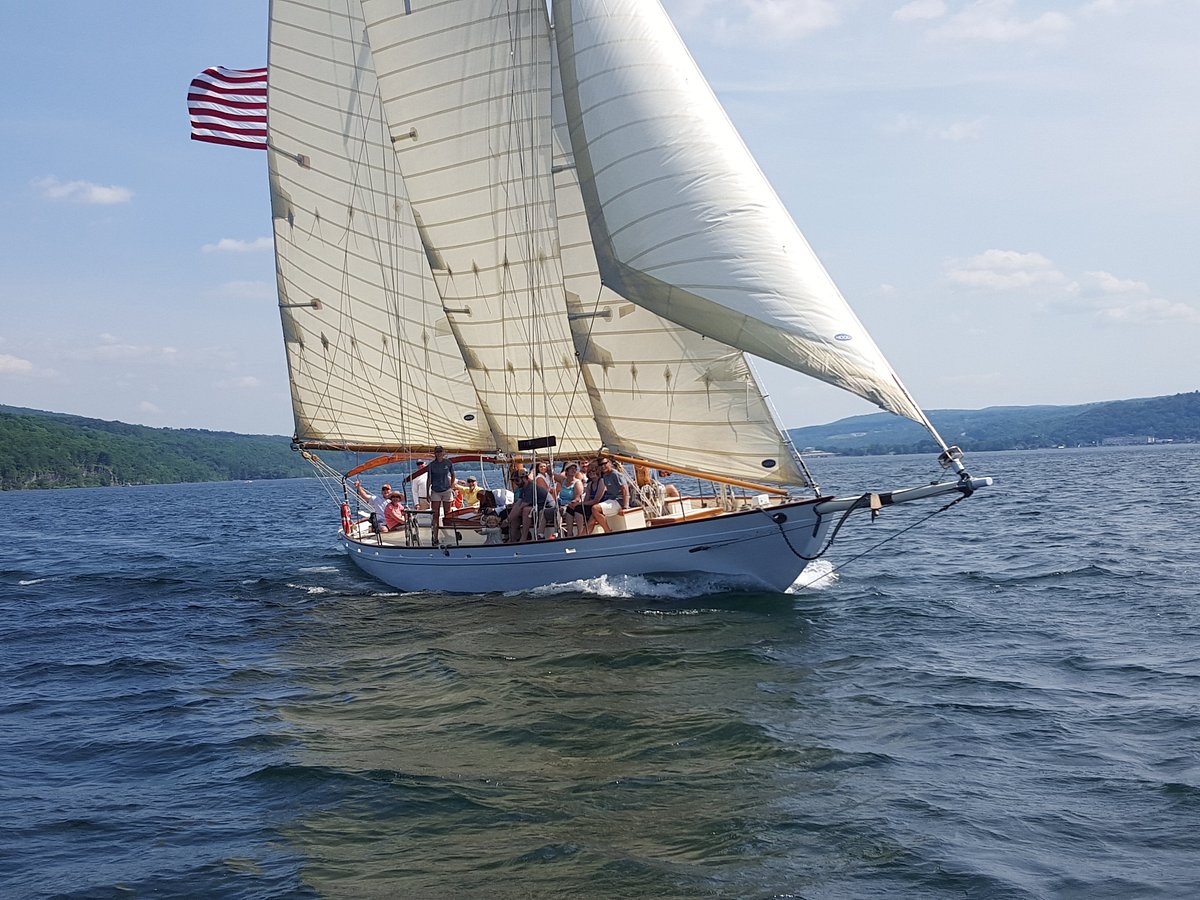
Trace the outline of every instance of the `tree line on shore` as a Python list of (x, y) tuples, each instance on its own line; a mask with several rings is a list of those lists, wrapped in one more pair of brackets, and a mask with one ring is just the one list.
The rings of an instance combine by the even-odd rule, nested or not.
[[(1069, 406), (995, 407), (977, 410), (938, 410), (929, 412), (929, 418), (946, 441), (970, 451), (1012, 450), (1103, 445), (1107, 443), (1143, 444), (1161, 442), (1200, 442), (1200, 391), (1176, 395)], [(919, 424), (885, 412), (843, 419), (830, 424), (790, 430), (795, 445), (845, 455), (870, 455), (936, 452), (936, 445)]]
[[(311, 476), (314, 472), (284, 437), (189, 429), (164, 429), (0, 405), (0, 490), (291, 478)], [(1096, 445), (1108, 442), (1200, 442), (1200, 391), (1171, 396), (1071, 406), (998, 407), (980, 410), (944, 410), (930, 412), (931, 419), (947, 441), (972, 451)], [(919, 425), (889, 414), (879, 413), (789, 431), (796, 446), (849, 455), (934, 452), (934, 444)], [(336, 468), (344, 461), (341, 454), (324, 454)]]
[(0, 490), (291, 478), (312, 475), (311, 467), (291, 448), (288, 438), (186, 429), (162, 429), (30, 410), (14, 411), (6, 407), (0, 414)]

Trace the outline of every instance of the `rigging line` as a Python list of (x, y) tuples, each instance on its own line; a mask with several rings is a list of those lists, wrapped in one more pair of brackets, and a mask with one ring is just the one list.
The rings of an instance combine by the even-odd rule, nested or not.
[[(851, 564), (911, 530), (925, 523), (935, 516), (945, 512), (962, 501), (968, 499), (969, 495), (965, 493), (935, 510), (925, 516), (835, 566), (829, 571), (800, 586), (801, 590), (808, 587)], [(781, 523), (776, 523), (788, 547), (798, 558), (808, 561), (819, 559), (830, 549), (839, 531), (851, 513), (861, 508), (853, 505), (842, 516), (823, 548), (815, 556), (807, 557), (797, 551), (784, 530)], [(871, 496), (868, 491), (860, 500)]]
[[(596, 298), (593, 309), (593, 314), (589, 320), (588, 331), (584, 341), (584, 346), (582, 352), (579, 348), (575, 348), (575, 356), (577, 361), (575, 377), (570, 396), (570, 401), (564, 415), (564, 420), (561, 424), (565, 427), (566, 419), (570, 410), (574, 409), (580, 383), (584, 378), (585, 357), (590, 343), (591, 335), (591, 330), (594, 326), (600, 297), (603, 291), (603, 282), (598, 285)], [(574, 333), (569, 331), (569, 335), (574, 345)], [(570, 325), (568, 320), (568, 330)]]
[[(432, 390), (429, 377), (422, 378), (420, 388), (411, 376), (415, 371), (427, 375), (434, 371), (432, 356), (442, 357), (441, 351), (423, 341), (420, 347), (403, 339), (407, 325), (412, 325), (414, 321), (404, 310), (414, 307), (419, 316), (415, 321), (423, 335), (436, 330), (430, 322), (430, 314), (435, 305), (426, 292), (431, 285), (437, 290), (436, 280), (423, 277), (424, 253), (419, 237), (410, 243), (403, 240), (406, 229), (416, 230), (415, 223), (406, 222), (401, 210), (413, 208), (405, 190), (397, 156), (385, 150), (383, 171), (385, 187), (369, 196), (374, 205), (380, 195), (387, 204), (387, 213), (384, 217), (373, 207), (377, 219), (386, 222), (388, 259), (378, 258), (381, 271), (391, 275), (391, 288), (384, 288), (390, 308), (393, 348), (391, 353), (396, 389), (394, 404), (398, 406), (399, 443), (406, 447), (411, 446), (413, 428), (409, 422), (416, 417), (425, 437), (432, 437), (438, 412), (442, 421), (455, 421), (457, 410), (447, 404), (447, 397), (440, 391)], [(380, 130), (379, 146), (387, 148), (389, 134), (378, 81), (371, 101), (371, 112), (379, 112), (368, 122), (364, 115), (364, 129), (377, 126)], [(405, 289), (410, 279), (406, 258), (416, 263), (415, 278), (421, 288), (411, 304), (405, 302), (409, 295)], [(446, 377), (444, 359), (439, 359), (438, 376)], [(441, 313), (444, 304), (439, 290), (436, 297), (437, 308)], [(367, 175), (371, 178), (373, 171), (368, 164)], [(358, 45), (369, 53), (366, 43)]]
[[(516, 143), (514, 157), (517, 162), (521, 188), (521, 214), (523, 219), (525, 242), (525, 256), (530, 372), (530, 415), (528, 427), (536, 433), (538, 417), (537, 402), (540, 394), (542, 402), (542, 421), (548, 424), (550, 407), (546, 389), (545, 362), (545, 340), (539, 315), (538, 286), (541, 273), (535, 259), (536, 251), (533, 226), (536, 188), (533, 182), (537, 168), (537, 147), (534, 135), (536, 117), (535, 88), (521, 82), (521, 74), (532, 75), (535, 82), (537, 74), (534, 0), (528, 7), (529, 23), (527, 45), (524, 54), (520, 53), (522, 4), (517, 0), (515, 12), (510, 4), (509, 13), (510, 42), (514, 50), (514, 62), (510, 84), (509, 106), (510, 110), (511, 134)], [(540, 377), (541, 383), (539, 391), (537, 382)]]
[[(400, 348), (398, 320), (399, 316), (399, 272), (396, 243), (392, 238), (394, 224), (390, 215), (381, 215), (378, 206), (379, 195), (385, 202), (393, 196), (387, 183), (379, 190), (373, 184), (373, 171), (368, 158), (369, 125), (367, 111), (361, 106), (365, 92), (360, 88), (350, 90), (361, 113), (357, 152), (351, 159), (351, 217), (355, 207), (354, 198), (362, 200), (364, 218), (369, 213), (376, 223), (383, 222), (386, 234), (371, 234), (369, 221), (362, 223), (367, 230), (364, 234), (374, 252), (374, 261), (381, 273), (380, 289), (393, 322), (394, 347)], [(398, 352), (385, 354), (381, 351), (378, 374), (394, 377), (399, 397), (386, 396), (376, 379), (369, 377), (365, 379), (376, 409), (388, 409), (387, 420), (397, 441), (402, 441), (405, 430), (405, 405), (403, 401), (403, 378)], [(355, 337), (352, 344), (365, 373), (372, 369), (362, 352), (362, 342)], [(356, 55), (361, 53), (362, 48), (351, 35), (350, 43)], [(379, 99), (378, 89), (370, 102), (373, 111)], [(397, 406), (399, 423), (393, 423), (394, 410)], [(351, 315), (352, 327), (360, 323)], [(347, 283), (347, 298), (353, 303)], [(348, 280), (349, 272), (344, 270), (343, 277)], [(390, 360), (390, 372), (384, 368)]]
[[(493, 217), (500, 216), (498, 240), (502, 251), (497, 261), (495, 302), (499, 303), (501, 320), (501, 345), (504, 364), (502, 372), (504, 387), (502, 400), (503, 416), (503, 431), (506, 436), (512, 434), (512, 396), (520, 397), (522, 392), (509, 380), (508, 327), (509, 303), (505, 302), (510, 287), (511, 269), (506, 265), (510, 223), (509, 196), (511, 179), (500, 176), (510, 174), (496, 170), (498, 200), (503, 198), (503, 209), (498, 201), (491, 211)], [(510, 64), (503, 69), (507, 82), (507, 113), (505, 117), (510, 137), (515, 117), (515, 66)], [(502, 150), (497, 139), (505, 137), (496, 123), (489, 121), (487, 125), (489, 150), (495, 162), (507, 164), (510, 154)], [(511, 1), (505, 8), (504, 21), (508, 29), (507, 50), (512, 55), (514, 42)], [(476, 292), (483, 296), (482, 272), (476, 269)], [(515, 319), (520, 325), (520, 315)], [(514, 366), (512, 375), (517, 376)]]
[[(351, 177), (350, 184), (351, 194), (349, 206), (350, 210), (340, 241), (323, 241), (332, 247), (341, 247), (343, 260), (342, 265), (341, 282), (337, 290), (343, 300), (350, 300), (348, 260), (350, 256), (350, 240), (353, 233), (353, 195), (360, 187), (358, 176), (363, 161), (346, 158), (351, 167)], [(338, 348), (344, 350), (351, 359), (358, 357), (358, 343), (354, 336), (354, 325), (358, 324), (353, 314), (348, 311), (344, 303), (339, 303), (337, 309), (339, 318), (350, 323), (350, 328), (338, 325), (338, 334), (350, 342), (349, 349), (342, 347), (339, 339)], [(325, 373), (326, 379), (323, 391), (319, 392), (316, 408), (324, 410), (335, 422), (339, 417), (335, 415), (331, 404), (333, 381), (331, 370), (327, 367)], [(353, 367), (344, 367), (347, 378), (353, 376)], [(314, 223), (319, 223), (319, 218), (314, 215)], [(365, 151), (365, 139), (363, 145), (360, 155)], [(313, 76), (309, 76), (310, 81), (316, 80)], [(366, 363), (359, 357), (365, 368)]]
[[(399, 432), (396, 437), (400, 443), (407, 443), (408, 405), (405, 401), (406, 374), (402, 358), (401, 323), (403, 318), (400, 307), (405, 279), (401, 225), (398, 220), (399, 208), (399, 176), (394, 155), (390, 157), (385, 152), (381, 188), (375, 189), (373, 168), (368, 157), (370, 131), (377, 126), (380, 132), (380, 142), (376, 145), (386, 147), (387, 130), (379, 85), (375, 78), (375, 90), (369, 98), (367, 108), (362, 107), (366, 92), (361, 86), (362, 70), (358, 69), (355, 76), (357, 103), (360, 113), (360, 145), (354, 177), (357, 186), (364, 173), (367, 186), (364, 206), (369, 203), (374, 222), (384, 224), (383, 234), (375, 234), (373, 242), (382, 278), (380, 286), (384, 296), (386, 306), (390, 306), (392, 350), (389, 354), (396, 395), (389, 398), (387, 417), (390, 423), (395, 410)], [(350, 41), (357, 62), (370, 53), (369, 46), (351, 34)], [(383, 408), (374, 384), (370, 386), (378, 408)], [(347, 22), (353, 21), (350, 6), (347, 1)], [(380, 200), (384, 205), (384, 213), (379, 212)], [(386, 363), (381, 350), (381, 366)]]
[[(347, 305), (354, 305), (354, 300), (350, 286), (350, 236), (355, 233), (352, 227), (356, 207), (355, 198), (362, 193), (370, 195), (375, 192), (369, 181), (370, 167), (364, 163), (363, 157), (366, 153), (366, 135), (359, 137), (359, 151), (355, 158), (346, 156), (351, 168), (350, 173), (346, 239), (343, 251), (342, 278), (342, 293)], [(392, 434), (397, 442), (402, 441), (403, 423), (399, 423), (400, 431), (396, 431), (397, 425), (392, 423), (390, 404), (385, 396), (377, 379), (368, 376), (365, 380), (376, 409), (388, 409), (387, 419)], [(351, 325), (345, 332), (350, 343), (348, 355), (360, 363), (364, 372), (370, 372), (371, 367), (363, 354), (362, 345), (356, 334), (358, 321), (352, 313), (345, 313)], [(386, 243), (391, 251), (390, 241), (382, 242), (376, 234), (370, 242), (375, 251), (375, 262), (385, 276), (394, 266), (394, 260), (386, 259), (382, 251), (381, 243)], [(386, 278), (381, 278), (380, 288), (388, 305), (397, 310), (393, 271), (393, 286), (389, 289)], [(392, 373), (399, 385), (401, 378), (397, 359), (393, 359)], [(383, 374), (386, 360), (381, 358), (379, 374)], [(346, 371), (349, 378), (354, 379), (354, 370), (352, 366)], [(365, 187), (362, 178), (364, 168), (369, 176)], [(364, 202), (361, 219), (367, 216), (367, 207)], [(364, 233), (364, 237), (371, 238), (369, 231)]]

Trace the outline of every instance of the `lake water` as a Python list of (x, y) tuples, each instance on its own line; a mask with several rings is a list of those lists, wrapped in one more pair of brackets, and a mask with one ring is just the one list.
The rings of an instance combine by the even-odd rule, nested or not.
[[(934, 505), (895, 509), (845, 530), (811, 585), (786, 596), (717, 588), (710, 580), (595, 582), (513, 596), (398, 595), (360, 575), (334, 547), (338, 513), (312, 481), (0, 493), (0, 897), (64, 897), (1111, 898), (1200, 896), (1200, 501), (1200, 446), (974, 454), (972, 474), (996, 474), (999, 484), (855, 560), (862, 551), (922, 518)], [(814, 460), (823, 487), (843, 493), (916, 485), (931, 475), (927, 457)]]

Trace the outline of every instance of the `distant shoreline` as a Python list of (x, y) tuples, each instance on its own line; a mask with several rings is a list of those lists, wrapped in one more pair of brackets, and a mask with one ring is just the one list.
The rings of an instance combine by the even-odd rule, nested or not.
[[(0, 490), (268, 480), (314, 477), (311, 467), (291, 447), (291, 437), (186, 429), (164, 429), (0, 405)], [(968, 452), (1183, 445), (1200, 442), (1200, 391), (1163, 397), (1069, 406), (998, 407), (979, 410), (934, 410), (927, 415), (946, 441)], [(935, 454), (939, 449), (921, 425), (888, 413), (876, 413), (788, 431), (794, 446), (807, 449), (806, 458)], [(358, 459), (350, 454), (326, 453), (322, 457), (337, 469), (342, 457)]]

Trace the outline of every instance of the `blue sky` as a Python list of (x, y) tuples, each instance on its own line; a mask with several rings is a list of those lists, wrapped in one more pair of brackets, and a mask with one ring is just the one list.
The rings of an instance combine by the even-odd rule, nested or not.
[[(750, 147), (814, 248), (915, 396), (927, 408), (1086, 402), (1200, 389), (1200, 102), (1200, 4), (1193, 0), (1095, 0), (1066, 4), (1031, 0), (844, 0), (669, 0), (664, 4)], [(41, 1), (0, 3), (0, 44), (9, 74), (0, 113), (5, 165), (0, 172), (0, 403), (162, 426), (287, 434), (291, 420), (274, 285), (264, 153), (190, 142), (184, 97), (191, 77), (210, 64), (246, 69), (266, 62), (266, 0), (211, 0), (205, 3)], [(785, 426), (800, 426), (873, 410), (857, 398), (764, 365), (760, 367)]]

